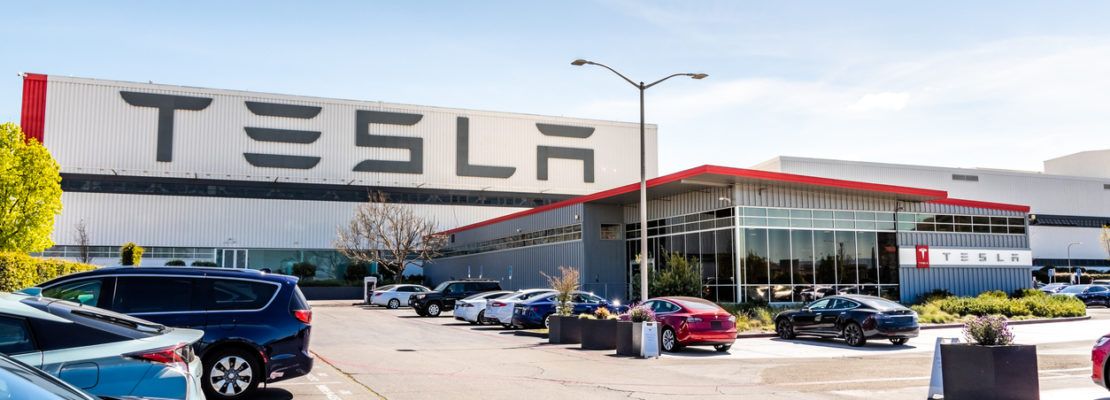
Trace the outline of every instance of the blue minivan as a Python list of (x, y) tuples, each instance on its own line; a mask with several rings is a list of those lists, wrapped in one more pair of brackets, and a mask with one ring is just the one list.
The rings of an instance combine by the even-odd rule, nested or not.
[(238, 399), (246, 397), (262, 382), (274, 382), (308, 374), (314, 361), (308, 350), (312, 312), (298, 286), (296, 277), (265, 273), (255, 270), (188, 267), (156, 267), (152, 268), (108, 267), (92, 271), (69, 275), (46, 282), (38, 286), (42, 296), (68, 300), (114, 311), (174, 327), (202, 329), (205, 336), (195, 344), (195, 353), (201, 357), (204, 372), (202, 384), (208, 399)]

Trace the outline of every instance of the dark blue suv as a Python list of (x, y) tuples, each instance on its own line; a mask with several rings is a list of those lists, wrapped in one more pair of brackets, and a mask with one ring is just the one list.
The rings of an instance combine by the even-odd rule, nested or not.
[[(549, 327), (549, 318), (556, 310), (556, 294), (538, 297), (516, 304), (513, 311), (512, 320), (512, 325), (526, 328)], [(621, 306), (617, 303), (612, 303), (591, 293), (576, 291), (572, 293), (571, 303), (572, 307), (572, 316), (584, 313), (592, 313), (600, 307), (605, 307), (615, 314), (619, 314), (628, 311), (628, 306)]]
[(174, 327), (202, 329), (205, 336), (195, 344), (195, 352), (201, 357), (204, 371), (202, 384), (208, 399), (239, 399), (247, 396), (262, 382), (273, 382), (308, 374), (314, 364), (308, 349), (312, 312), (298, 286), (296, 277), (240, 269), (155, 267), (151, 268), (110, 267), (64, 276), (39, 285), (42, 296), (68, 300), (115, 311)]

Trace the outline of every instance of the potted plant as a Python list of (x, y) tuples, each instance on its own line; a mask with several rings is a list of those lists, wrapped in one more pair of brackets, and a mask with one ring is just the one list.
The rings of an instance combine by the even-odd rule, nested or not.
[(941, 357), (944, 397), (948, 400), (974, 399), (979, 400), (1002, 399), (1039, 399), (1039, 390), (1036, 345), (1013, 345), (1013, 335), (1004, 318), (999, 316), (983, 316), (968, 320), (963, 328), (967, 343), (941, 344)]
[(654, 321), (655, 317), (653, 311), (645, 306), (642, 305), (631, 308), (621, 319), (617, 325), (617, 355), (638, 357), (641, 353), (641, 341), (643, 323)]
[(579, 286), (579, 273), (577, 269), (566, 267), (559, 267), (559, 276), (551, 276), (544, 274), (551, 288), (556, 291), (556, 312), (547, 318), (549, 344), (573, 344), (581, 342), (579, 323), (578, 319), (572, 315), (573, 306), (571, 302), (573, 293)]
[(604, 307), (598, 307), (592, 315), (586, 314), (587, 318), (581, 319), (581, 348), (591, 350), (611, 350), (616, 348), (617, 322), (617, 316)]

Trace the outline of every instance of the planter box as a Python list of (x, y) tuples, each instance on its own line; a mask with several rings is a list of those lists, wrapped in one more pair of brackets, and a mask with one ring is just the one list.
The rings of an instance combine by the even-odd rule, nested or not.
[(618, 321), (617, 326), (617, 346), (616, 351), (618, 355), (635, 357), (639, 357), (641, 353), (641, 340), (643, 324), (638, 322), (624, 321)]
[(611, 350), (616, 349), (617, 335), (617, 320), (587, 320), (580, 321), (581, 325), (581, 348), (591, 350)]
[(550, 318), (548, 339), (550, 344), (576, 344), (581, 342), (581, 332), (580, 327), (581, 323), (576, 316), (551, 316)]
[(996, 346), (984, 346), (965, 344), (941, 344), (941, 353), (944, 396), (945, 400), (958, 400), (967, 399), (982, 400), (1003, 399), (1022, 400), (1027, 399), (1034, 400), (1039, 399), (1039, 388), (1036, 346), (1028, 345)]
[(310, 286), (300, 286), (301, 290), (307, 300), (363, 300), (362, 287), (332, 287), (320, 286), (316, 287)]

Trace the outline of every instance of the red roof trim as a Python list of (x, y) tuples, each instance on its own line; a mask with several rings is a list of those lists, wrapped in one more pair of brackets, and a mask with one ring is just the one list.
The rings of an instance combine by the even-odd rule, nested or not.
[[(834, 179), (782, 173), (708, 165), (704, 165), (647, 180), (647, 187), (651, 187), (704, 174), (715, 174), (782, 182), (788, 182), (847, 189), (939, 198), (944, 199), (948, 194), (944, 191)], [(568, 206), (606, 198), (639, 190), (639, 183), (634, 183), (588, 195), (581, 196), (483, 221), (441, 232), (443, 234), (451, 234)]]
[(1009, 204), (1005, 203), (988, 202), (971, 200), (952, 198), (946, 198), (929, 201), (931, 203), (969, 207), (1001, 210), (1027, 213), (1030, 211), (1030, 207), (1026, 205)]
[(26, 140), (35, 139), (42, 144), (44, 137), (44, 131), (46, 108), (47, 80), (47, 75), (30, 73), (24, 75), (21, 120), (20, 124)]

